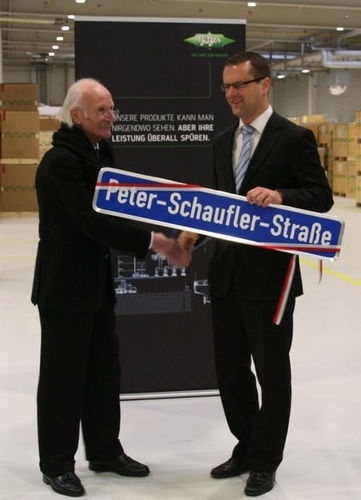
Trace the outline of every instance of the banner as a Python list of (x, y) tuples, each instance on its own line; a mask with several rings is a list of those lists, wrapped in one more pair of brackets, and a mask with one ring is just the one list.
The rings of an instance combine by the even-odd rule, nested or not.
[[(215, 136), (235, 121), (220, 87), (224, 62), (228, 56), (245, 48), (245, 20), (188, 19), (105, 17), (77, 17), (75, 21), (75, 78), (90, 77), (98, 79), (111, 91), (115, 105), (116, 120), (113, 125), (111, 138), (117, 165), (128, 171), (209, 187), (211, 183), (212, 161), (212, 143)], [(175, 269), (159, 256), (150, 255), (143, 261), (118, 252), (113, 252), (113, 267), (116, 302), (117, 334), (119, 339), (122, 370), (122, 393), (141, 394), (216, 390), (217, 386), (213, 358), (213, 345), (207, 279), (208, 265), (213, 245), (211, 240), (194, 252), (191, 266), (186, 269)], [(166, 225), (160, 229), (171, 236), (170, 229)]]
[(210, 187), (212, 164), (212, 143), (215, 136), (237, 120), (232, 115), (221, 88), (224, 61), (230, 55), (245, 48), (245, 20), (141, 18), (76, 17), (75, 29), (76, 79), (90, 76), (98, 79), (111, 91), (115, 105), (116, 120), (113, 125), (111, 140), (115, 151), (117, 165), (127, 165), (127, 170)]
[(300, 254), (305, 254), (332, 260), (339, 256), (344, 227), (343, 221), (333, 216), (280, 205), (272, 205), (265, 207), (249, 204), (245, 197), (232, 194), (158, 178), (110, 168), (103, 168), (99, 175), (93, 205), (94, 209), (100, 212), (154, 224), (192, 231), (201, 234), (241, 243), (260, 246), (266, 248)]

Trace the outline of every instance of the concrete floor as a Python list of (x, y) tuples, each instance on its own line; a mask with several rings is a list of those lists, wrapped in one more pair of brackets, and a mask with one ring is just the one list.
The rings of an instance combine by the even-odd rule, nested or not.
[[(261, 498), (291, 500), (359, 500), (361, 496), (361, 330), (361, 210), (352, 199), (336, 198), (332, 213), (342, 218), (346, 225), (341, 255), (335, 262), (324, 262), (323, 278), (320, 284), (316, 261), (311, 258), (301, 258), (305, 293), (297, 302), (295, 318), (295, 332), (292, 352), (293, 374), (293, 408), (284, 461), (277, 472), (277, 483), (273, 491)], [(148, 478), (127, 478), (105, 473), (97, 475), (88, 470), (81, 443), (78, 450), (76, 470), (89, 496), (101, 500), (119, 499), (128, 500), (233, 500), (244, 498), (245, 476), (224, 480), (212, 480), (209, 475), (210, 469), (229, 457), (234, 441), (227, 428), (218, 396), (122, 401), (122, 424), (121, 439), (126, 450), (131, 456), (148, 464), (152, 472)], [(37, 310), (30, 303), (30, 293), (37, 239), (37, 216), (33, 214), (0, 214), (0, 402), (0, 499), (48, 500), (58, 498), (42, 481), (38, 468), (35, 395), (37, 382), (40, 334)]]

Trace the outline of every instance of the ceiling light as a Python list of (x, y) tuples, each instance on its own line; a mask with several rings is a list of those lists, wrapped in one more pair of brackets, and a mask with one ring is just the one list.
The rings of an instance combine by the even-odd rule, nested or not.
[(309, 74), (310, 73), (310, 69), (306, 68), (305, 68), (300, 71), (304, 74)]
[(342, 94), (346, 91), (347, 87), (346, 85), (345, 85), (334, 84), (329, 86), (329, 93), (334, 96), (338, 96)]
[(257, 3), (253, 1), (249, 1), (247, 4), (248, 7), (256, 7), (257, 5)]
[(61, 28), (62, 31), (68, 31), (70, 30), (70, 26), (66, 25), (63, 25)]
[(336, 28), (336, 31), (344, 31), (344, 27), (339, 26), (339, 27)]
[(59, 46), (57, 45), (53, 45), (52, 48), (54, 50), (58, 50), (59, 48)]
[(53, 52), (49, 52), (48, 55), (51, 56), (55, 56), (55, 53)]
[(279, 79), (283, 79), (286, 78), (286, 73), (281, 73), (277, 75), (278, 80)]
[(64, 39), (64, 37), (62, 36), (57, 36), (56, 39), (58, 41), (63, 41)]
[(68, 18), (69, 19), (74, 20), (75, 19), (75, 15), (71, 15), (71, 14), (67, 16)]
[(86, 2), (86, 0), (76, 0), (76, 3), (82, 4)]

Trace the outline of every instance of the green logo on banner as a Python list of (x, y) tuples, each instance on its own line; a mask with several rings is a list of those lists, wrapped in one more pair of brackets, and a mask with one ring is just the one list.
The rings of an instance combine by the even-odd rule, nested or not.
[(235, 42), (235, 40), (226, 37), (222, 34), (214, 34), (209, 32), (204, 34), (197, 34), (190, 38), (184, 39), (184, 41), (192, 44), (197, 47), (206, 48), (210, 50), (214, 48), (222, 48), (227, 45)]

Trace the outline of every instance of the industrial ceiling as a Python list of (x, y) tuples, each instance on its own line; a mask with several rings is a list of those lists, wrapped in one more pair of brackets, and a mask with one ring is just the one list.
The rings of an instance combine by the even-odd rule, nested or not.
[[(99, 16), (168, 18), (207, 19), (246, 19), (246, 39), (247, 49), (257, 51), (268, 57), (275, 72), (285, 69), (296, 71), (308, 68), (312, 71), (322, 71), (331, 68), (361, 68), (361, 0), (283, 0), (273, 1), (263, 0), (252, 2), (236, 0), (87, 0), (83, 3), (79, 3), (75, 0), (1, 0), (2, 66), (45, 64), (74, 64), (74, 20), (68, 18), (68, 14), (78, 16)], [(61, 30), (64, 26), (70, 29), (66, 31)], [(56, 40), (61, 35), (64, 40)]]

